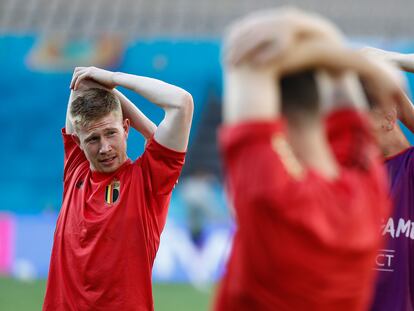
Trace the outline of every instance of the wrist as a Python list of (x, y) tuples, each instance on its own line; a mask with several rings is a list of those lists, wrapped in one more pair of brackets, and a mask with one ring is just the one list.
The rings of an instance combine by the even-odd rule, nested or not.
[(112, 83), (113, 87), (115, 87), (120, 85), (120, 75), (123, 73), (119, 72), (112, 72), (111, 79), (111, 85)]

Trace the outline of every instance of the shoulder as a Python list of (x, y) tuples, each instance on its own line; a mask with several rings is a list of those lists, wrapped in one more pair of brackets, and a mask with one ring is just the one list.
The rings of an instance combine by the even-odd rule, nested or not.
[(274, 135), (284, 133), (285, 123), (283, 119), (275, 119), (277, 120), (261, 121), (250, 121), (240, 122), (236, 124), (222, 126), (219, 130), (218, 135), (219, 143), (222, 150), (225, 151), (242, 146), (251, 146), (257, 143), (269, 143)]

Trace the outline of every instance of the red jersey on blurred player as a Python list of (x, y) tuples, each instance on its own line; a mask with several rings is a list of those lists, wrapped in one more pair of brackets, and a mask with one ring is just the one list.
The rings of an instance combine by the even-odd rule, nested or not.
[[(238, 226), (227, 269), (218, 292), (215, 310), (256, 310), (359, 311), (366, 310), (370, 300), (375, 273), (371, 267), (381, 240), (377, 227), (389, 209), (386, 179), (376, 147), (366, 125), (366, 119), (358, 110), (366, 104), (357, 77), (345, 69), (360, 70), (375, 89), (386, 84), (388, 95), (399, 92), (395, 82), (372, 64), (365, 62), (362, 56), (348, 51), (320, 31), (321, 24), (307, 27), (300, 12), (281, 16), (276, 12), (253, 15), (235, 24), (229, 34), (226, 51), (230, 61), (225, 71), (226, 91), (224, 114), (225, 126), (221, 129), (220, 138), (229, 196), (234, 208)], [(278, 44), (289, 42), (290, 47), (277, 47), (276, 51), (285, 51), (267, 60), (274, 47), (273, 40)], [(320, 71), (302, 71), (308, 69), (335, 70), (335, 77)], [(279, 89), (282, 95), (281, 109), (285, 118), (279, 117)], [(287, 33), (295, 37), (291, 40), (285, 38)], [(258, 38), (248, 34), (263, 34)], [(275, 84), (274, 76), (280, 79)]]
[[(151, 271), (165, 222), (172, 189), (178, 179), (184, 160), (193, 109), (191, 96), (182, 89), (154, 79), (107, 71), (95, 68), (76, 68), (71, 85), (75, 92), (70, 100), (64, 139), (65, 153), (63, 202), (55, 233), (45, 300), (42, 310), (153, 310)], [(158, 128), (120, 93), (112, 88), (121, 85), (137, 92), (165, 110), (166, 116)], [(126, 157), (126, 143), (130, 122), (132, 126), (143, 134), (149, 141), (143, 155), (134, 163)]]
[(221, 132), (221, 146), (226, 170), (229, 193), (235, 208), (238, 226), (227, 271), (222, 282), (218, 297), (216, 310), (334, 310), (339, 311), (364, 310), (370, 298), (373, 275), (372, 264), (379, 243), (378, 228), (380, 218), (384, 213), (388, 205), (386, 186), (383, 170), (372, 151), (372, 141), (364, 124), (366, 120), (351, 110), (334, 113), (330, 118), (331, 129), (328, 133), (341, 156), (344, 165), (340, 176), (332, 182), (311, 169), (300, 178), (294, 175), (301, 170), (294, 158), (286, 139), (283, 121), (247, 123), (223, 128)]

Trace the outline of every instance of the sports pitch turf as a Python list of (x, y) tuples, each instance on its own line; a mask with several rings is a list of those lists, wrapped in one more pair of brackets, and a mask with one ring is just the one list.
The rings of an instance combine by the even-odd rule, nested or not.
[[(187, 311), (206, 311), (209, 309), (210, 299), (212, 295), (213, 289), (211, 289), (206, 292), (201, 292), (186, 284), (154, 284), (153, 288), (154, 296), (155, 311), (168, 311), (172, 310)], [(45, 281), (21, 282), (8, 278), (0, 278), (0, 311), (36, 311), (41, 310), (45, 288)]]

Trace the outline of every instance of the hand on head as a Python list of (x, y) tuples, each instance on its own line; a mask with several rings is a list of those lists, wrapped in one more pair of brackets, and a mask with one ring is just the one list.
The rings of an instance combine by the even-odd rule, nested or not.
[(252, 68), (272, 68), (277, 78), (287, 74), (300, 72), (308, 69), (324, 70), (335, 77), (346, 71), (352, 71), (359, 75), (370, 95), (378, 105), (385, 107), (393, 103), (398, 103), (403, 95), (401, 88), (401, 82), (398, 76), (393, 71), (376, 61), (372, 61), (359, 52), (346, 48), (341, 33), (333, 24), (319, 16), (290, 8), (285, 8), (252, 13), (237, 21), (229, 28), (224, 45), (224, 62), (229, 70), (246, 64)]
[(236, 66), (246, 62), (257, 65), (268, 66), (277, 61), (284, 55), (299, 41), (306, 39), (310, 39), (325, 38), (337, 44), (342, 44), (342, 34), (333, 24), (326, 20), (315, 14), (309, 14), (294, 8), (281, 8), (270, 10), (260, 11), (250, 14), (245, 17), (240, 19), (231, 25), (228, 30), (225, 39), (223, 54), (226, 65), (231, 66)]
[(88, 85), (93, 85), (92, 87), (99, 85), (98, 89), (99, 88), (113, 89), (116, 86), (113, 80), (113, 72), (94, 67), (76, 67), (73, 74), (70, 86), (70, 88), (75, 91), (83, 87), (90, 88)]

